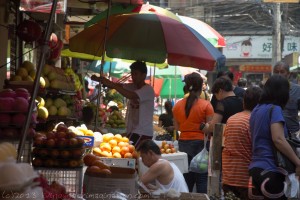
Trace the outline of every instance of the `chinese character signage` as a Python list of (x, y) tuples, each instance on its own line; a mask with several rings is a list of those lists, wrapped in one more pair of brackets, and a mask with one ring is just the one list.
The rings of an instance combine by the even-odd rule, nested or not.
[[(52, 12), (51, 11), (53, 0), (21, 0), (20, 5), (20, 11), (37, 12), (48, 13)], [(58, 0), (57, 2), (56, 13), (65, 13), (67, 5), (67, 0)]]
[[(235, 58), (239, 58), (243, 59), (245, 58), (268, 59), (272, 59), (272, 36), (226, 36), (226, 47), (223, 48), (223, 53), (227, 59)], [(286, 36), (284, 42), (282, 57), (291, 53), (295, 52), (299, 52), (300, 48), (300, 37)]]

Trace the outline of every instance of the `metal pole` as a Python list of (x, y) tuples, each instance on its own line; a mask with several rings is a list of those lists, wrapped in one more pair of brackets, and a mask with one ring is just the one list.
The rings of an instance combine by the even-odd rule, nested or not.
[[(44, 42), (42, 46), (42, 48), (37, 70), (36, 75), (33, 86), (33, 90), (32, 95), (30, 100), (30, 104), (28, 112), (25, 123), (22, 130), (22, 136), (19, 145), (18, 149), (17, 162), (21, 162), (21, 156), (24, 148), (25, 142), (27, 135), (27, 130), (28, 130), (31, 119), (32, 112), (35, 106), (35, 101), (39, 88), (39, 83), (42, 70), (43, 67), (45, 63), (45, 56), (49, 49), (49, 45)], [(53, 0), (52, 6), (49, 18), (47, 24), (43, 41), (47, 41), (48, 40), (50, 36), (50, 32), (52, 28), (52, 20), (54, 16), (56, 9), (58, 0)]]
[(274, 6), (273, 11), (274, 9), (274, 26), (273, 39), (272, 44), (273, 42), (272, 49), (272, 66), (274, 66), (276, 62), (280, 61), (282, 59), (281, 52), (281, 13), (280, 9), (281, 5), (280, 3), (275, 3)]
[[(100, 76), (104, 75), (103, 74), (103, 69), (105, 60), (106, 48), (107, 38), (109, 26), (109, 18), (111, 7), (111, 0), (109, 0), (108, 3), (107, 17), (106, 19), (105, 32), (104, 36), (103, 49), (102, 57), (100, 71)], [(96, 131), (96, 129), (98, 126), (98, 116), (100, 104), (100, 100), (102, 87), (100, 82), (99, 81), (99, 86), (97, 98), (97, 107), (95, 117), (95, 124), (94, 131)]]

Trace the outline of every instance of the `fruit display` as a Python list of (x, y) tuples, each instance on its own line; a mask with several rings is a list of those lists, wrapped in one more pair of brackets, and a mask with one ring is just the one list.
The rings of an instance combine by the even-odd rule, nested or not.
[[(27, 89), (23, 88), (18, 88), (14, 90), (10, 89), (4, 89), (0, 91), (0, 138), (16, 139), (21, 136), (22, 128), (26, 120), (29, 107), (29, 101), (30, 95)], [(28, 130), (28, 136), (33, 136), (34, 132), (33, 126), (37, 123), (36, 116), (37, 118), (37, 113), (33, 111), (31, 118), (30, 126)]]
[(106, 133), (108, 134), (103, 134), (103, 142), (101, 142), (99, 147), (94, 147), (93, 150), (93, 154), (94, 154), (101, 157), (120, 158), (137, 158), (137, 153), (134, 146), (129, 143), (129, 139), (127, 137), (123, 137), (119, 134), (115, 135), (111, 133)]
[(64, 70), (60, 68), (46, 64), (44, 65), (42, 72), (42, 76), (45, 82), (45, 88), (50, 88), (54, 89), (65, 90), (74, 91), (75, 89), (75, 85), (73, 80), (72, 77), (67, 74), (65, 74)]
[(159, 145), (162, 154), (168, 154), (175, 153), (177, 152), (176, 148), (175, 148), (173, 143), (165, 141), (162, 141), (160, 147)]
[(32, 151), (33, 158), (32, 162), (33, 166), (38, 167), (67, 167), (71, 168), (78, 167), (82, 166), (82, 156), (85, 154), (84, 141), (82, 138), (78, 138), (76, 134), (69, 130), (67, 126), (61, 123), (57, 125), (55, 129), (44, 134), (40, 132), (36, 133), (33, 144), (34, 148)]
[(36, 68), (34, 64), (32, 62), (28, 61), (24, 61), (21, 65), (17, 70), (15, 75), (14, 75), (9, 79), (12, 81), (28, 81), (33, 82), (35, 78), (36, 74)]
[(67, 75), (71, 77), (74, 82), (74, 88), (76, 91), (80, 91), (83, 87), (79, 77), (73, 70), (73, 69), (69, 67), (65, 69), (64, 73)]
[(69, 95), (62, 95), (58, 97), (46, 97), (45, 99), (45, 103), (44, 107), (47, 109), (50, 116), (58, 116), (69, 117), (74, 115), (74, 99)]
[(125, 122), (125, 121), (124, 117), (123, 117), (121, 112), (114, 110), (116, 111), (111, 112), (111, 113), (108, 118), (108, 121), (106, 123), (106, 127), (119, 128), (124, 128), (126, 127)]

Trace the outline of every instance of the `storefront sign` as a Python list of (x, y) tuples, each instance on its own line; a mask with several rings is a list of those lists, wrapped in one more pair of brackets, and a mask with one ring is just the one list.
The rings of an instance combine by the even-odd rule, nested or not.
[[(46, 13), (50, 13), (52, 8), (53, 0), (21, 0), (20, 5), (20, 11), (39, 12)], [(67, 4), (67, 0), (58, 0), (57, 2), (56, 13), (65, 13), (66, 11)]]
[[(245, 59), (249, 58), (262, 59), (272, 59), (272, 36), (225, 36), (227, 46), (223, 48), (223, 53), (227, 59), (238, 59), (236, 58)], [(282, 54), (283, 58), (284, 56), (294, 52), (299, 52), (300, 44), (300, 37), (286, 36), (284, 42), (283, 50)]]
[(268, 73), (272, 71), (272, 66), (270, 65), (241, 65), (240, 67), (240, 71), (245, 72), (255, 72)]

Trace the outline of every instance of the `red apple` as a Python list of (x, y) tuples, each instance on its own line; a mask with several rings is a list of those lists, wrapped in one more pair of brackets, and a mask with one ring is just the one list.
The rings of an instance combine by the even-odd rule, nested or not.
[(48, 148), (52, 148), (55, 147), (56, 144), (54, 139), (47, 139), (46, 144), (46, 145)]
[(78, 144), (78, 142), (76, 138), (70, 138), (69, 141), (69, 146), (72, 147), (76, 147)]
[(50, 139), (52, 139), (56, 138), (56, 133), (52, 131), (48, 132), (47, 131), (46, 136), (48, 140)]
[(46, 167), (53, 167), (54, 165), (54, 160), (52, 159), (47, 159), (44, 164)]
[(67, 138), (67, 133), (63, 131), (57, 131), (56, 137), (60, 139), (63, 138)]
[(84, 139), (82, 138), (77, 137), (76, 140), (77, 138), (78, 147), (83, 147), (84, 143)]
[(74, 168), (79, 166), (79, 164), (77, 160), (70, 160), (69, 163), (69, 167)]
[(85, 150), (83, 149), (75, 149), (71, 151), (71, 154), (73, 158), (80, 158), (83, 154)]
[(38, 151), (38, 155), (42, 157), (45, 157), (49, 155), (49, 153), (47, 149), (39, 149)]
[(40, 137), (36, 137), (34, 140), (34, 145), (38, 147), (41, 147), (45, 145), (46, 143), (46, 138), (42, 136)]
[(74, 132), (69, 130), (67, 133), (67, 138), (73, 138), (77, 137), (76, 133), (74, 133)]
[(59, 150), (55, 149), (52, 149), (50, 152), (50, 156), (53, 158), (57, 158), (58, 157), (60, 153)]
[(41, 167), (43, 165), (43, 161), (42, 160), (38, 158), (34, 158), (32, 161), (32, 165), (35, 167)]
[(65, 148), (67, 145), (67, 140), (64, 138), (60, 138), (57, 142), (57, 146), (60, 148)]
[(70, 152), (67, 150), (64, 150), (60, 151), (60, 157), (65, 158), (69, 158), (70, 156)]
[(68, 128), (65, 124), (61, 123), (57, 125), (56, 130), (58, 132), (68, 132)]
[(62, 185), (59, 183), (55, 181), (53, 181), (50, 186), (51, 190), (54, 194), (66, 194), (66, 188)]

